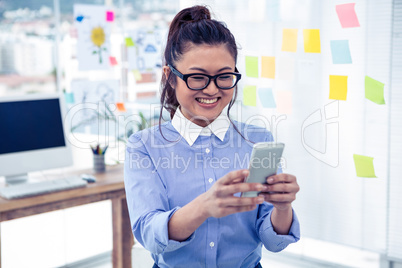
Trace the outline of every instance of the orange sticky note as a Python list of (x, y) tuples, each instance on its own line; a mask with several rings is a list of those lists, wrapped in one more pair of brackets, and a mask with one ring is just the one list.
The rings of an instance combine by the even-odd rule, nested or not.
[(291, 114), (292, 112), (292, 92), (287, 90), (280, 90), (275, 92), (276, 100), (277, 112), (280, 114)]
[(263, 56), (261, 58), (261, 77), (270, 78), (275, 79), (275, 57)]
[(292, 52), (296, 52), (297, 50), (297, 41), (298, 29), (283, 29), (282, 44), (282, 51)]
[(319, 29), (303, 29), (304, 45), (304, 51), (307, 53), (321, 53), (320, 44), (320, 33)]
[(118, 64), (116, 58), (111, 56), (109, 57), (110, 63), (113, 67), (114, 66)]
[(126, 109), (124, 103), (120, 102), (117, 102), (116, 105), (118, 111), (122, 112), (126, 112)]
[(348, 99), (347, 98), (347, 76), (331, 75), (330, 76), (330, 90), (329, 99), (344, 100)]

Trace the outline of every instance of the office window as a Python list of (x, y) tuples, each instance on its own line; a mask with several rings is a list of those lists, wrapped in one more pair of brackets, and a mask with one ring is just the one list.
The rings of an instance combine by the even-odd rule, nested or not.
[(0, 1), (0, 14), (0, 96), (14, 94), (22, 94), (38, 92), (56, 92), (55, 47), (55, 19), (53, 1), (49, 0), (43, 1)]

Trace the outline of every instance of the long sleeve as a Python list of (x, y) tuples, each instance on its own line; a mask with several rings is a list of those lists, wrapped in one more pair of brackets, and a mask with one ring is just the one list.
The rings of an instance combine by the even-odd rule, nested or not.
[(143, 246), (154, 254), (158, 254), (175, 250), (189, 243), (193, 239), (194, 233), (190, 238), (183, 242), (169, 240), (168, 233), (168, 222), (171, 217), (179, 207), (170, 208), (165, 187), (157, 169), (155, 167), (154, 159), (150, 156), (142, 142), (140, 137), (133, 135), (129, 140), (127, 147), (126, 154), (124, 178), (125, 183), (126, 195), (131, 224), (133, 233), (136, 238)]
[(278, 252), (283, 250), (290, 244), (299, 241), (300, 237), (300, 225), (297, 217), (293, 209), (293, 217), (292, 224), (289, 231), (288, 235), (280, 235), (275, 232), (271, 222), (271, 218), (273, 207), (270, 203), (265, 202), (259, 206), (258, 211), (258, 217), (256, 226), (257, 232), (261, 241), (267, 250), (274, 252)]

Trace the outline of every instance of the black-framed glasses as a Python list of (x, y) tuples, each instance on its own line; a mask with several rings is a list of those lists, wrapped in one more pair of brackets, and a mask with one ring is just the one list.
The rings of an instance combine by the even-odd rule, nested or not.
[(194, 90), (202, 90), (206, 88), (210, 83), (213, 79), (215, 84), (219, 89), (227, 90), (235, 87), (238, 82), (241, 78), (241, 74), (237, 72), (237, 68), (235, 68), (235, 72), (229, 72), (218, 74), (214, 76), (207, 75), (202, 73), (184, 74), (180, 73), (179, 71), (169, 64), (168, 66), (173, 73), (184, 81), (189, 89)]

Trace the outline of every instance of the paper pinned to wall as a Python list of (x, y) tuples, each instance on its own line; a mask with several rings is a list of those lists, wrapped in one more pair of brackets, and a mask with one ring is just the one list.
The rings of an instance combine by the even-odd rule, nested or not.
[(292, 112), (292, 92), (287, 90), (279, 90), (275, 92), (275, 96), (277, 108), (277, 113), (282, 114), (291, 114)]
[(141, 29), (137, 29), (130, 32), (126, 38), (127, 54), (128, 67), (131, 71), (136, 69), (142, 72), (159, 72), (162, 65), (162, 59), (160, 55), (162, 54), (162, 33), (163, 29), (141, 27)]
[(261, 103), (264, 108), (276, 108), (276, 105), (272, 89), (270, 88), (259, 88), (258, 91), (258, 97)]
[(384, 93), (384, 84), (368, 76), (365, 76), (365, 97), (375, 103), (380, 105), (385, 104)]
[(127, 111), (123, 102), (117, 102), (116, 105), (118, 111), (121, 112), (125, 112)]
[(275, 57), (263, 56), (261, 58), (261, 77), (275, 79)]
[(279, 21), (281, 20), (280, 13), (280, 0), (268, 0), (267, 3), (267, 8), (268, 6), (267, 13), (268, 20), (273, 21)]
[(297, 52), (297, 43), (298, 29), (283, 29), (282, 42), (282, 51), (291, 52)]
[(259, 78), (258, 77), (258, 57), (254, 56), (246, 56), (245, 60), (246, 72), (246, 76), (251, 77)]
[(319, 71), (319, 66), (318, 66), (316, 61), (312, 60), (306, 60), (302, 59), (304, 60), (299, 60), (297, 63), (297, 75), (299, 84), (308, 85), (313, 85), (317, 83), (317, 75), (316, 75)]
[(330, 75), (329, 79), (330, 81), (330, 90), (329, 99), (346, 100), (347, 98), (347, 76), (334, 75)]
[(303, 29), (304, 49), (305, 52), (308, 53), (321, 53), (320, 36), (320, 30), (318, 29)]
[(74, 93), (70, 92), (66, 92), (64, 93), (65, 101), (68, 104), (74, 104), (75, 100), (74, 99)]
[(295, 70), (295, 60), (294, 58), (290, 58), (280, 57), (282, 58), (277, 58), (276, 69), (276, 73), (277, 79), (290, 81), (294, 80)]
[[(107, 6), (93, 5), (74, 4), (74, 16), (76, 19), (74, 24), (77, 30), (78, 39), (77, 40), (77, 57), (80, 71), (95, 70), (106, 70), (110, 68), (109, 58), (111, 49), (110, 46), (110, 32), (111, 34), (110, 24), (106, 19)], [(77, 18), (82, 18), (81, 21)]]
[(352, 60), (350, 51), (349, 46), (349, 41), (347, 40), (331, 40), (330, 43), (333, 64), (351, 64)]
[(359, 177), (374, 178), (378, 178), (375, 174), (374, 166), (373, 162), (374, 158), (366, 156), (354, 154), (353, 157), (355, 165), (356, 173), (357, 176)]
[(109, 60), (111, 65), (114, 66), (118, 64), (118, 63), (115, 57), (111, 56), (110, 55)]
[(243, 88), (243, 104), (247, 106), (256, 106), (256, 86), (255, 86), (248, 85)]
[(346, 3), (348, 4), (344, 4), (336, 5), (336, 10), (339, 20), (341, 24), (342, 28), (360, 27), (360, 22), (359, 24), (358, 18), (355, 11), (355, 3)]
[(114, 20), (114, 12), (112, 11), (106, 11), (106, 21), (111, 22), (115, 21)]
[(125, 43), (127, 47), (130, 47), (135, 46), (135, 45), (131, 37), (126, 37), (125, 39)]

